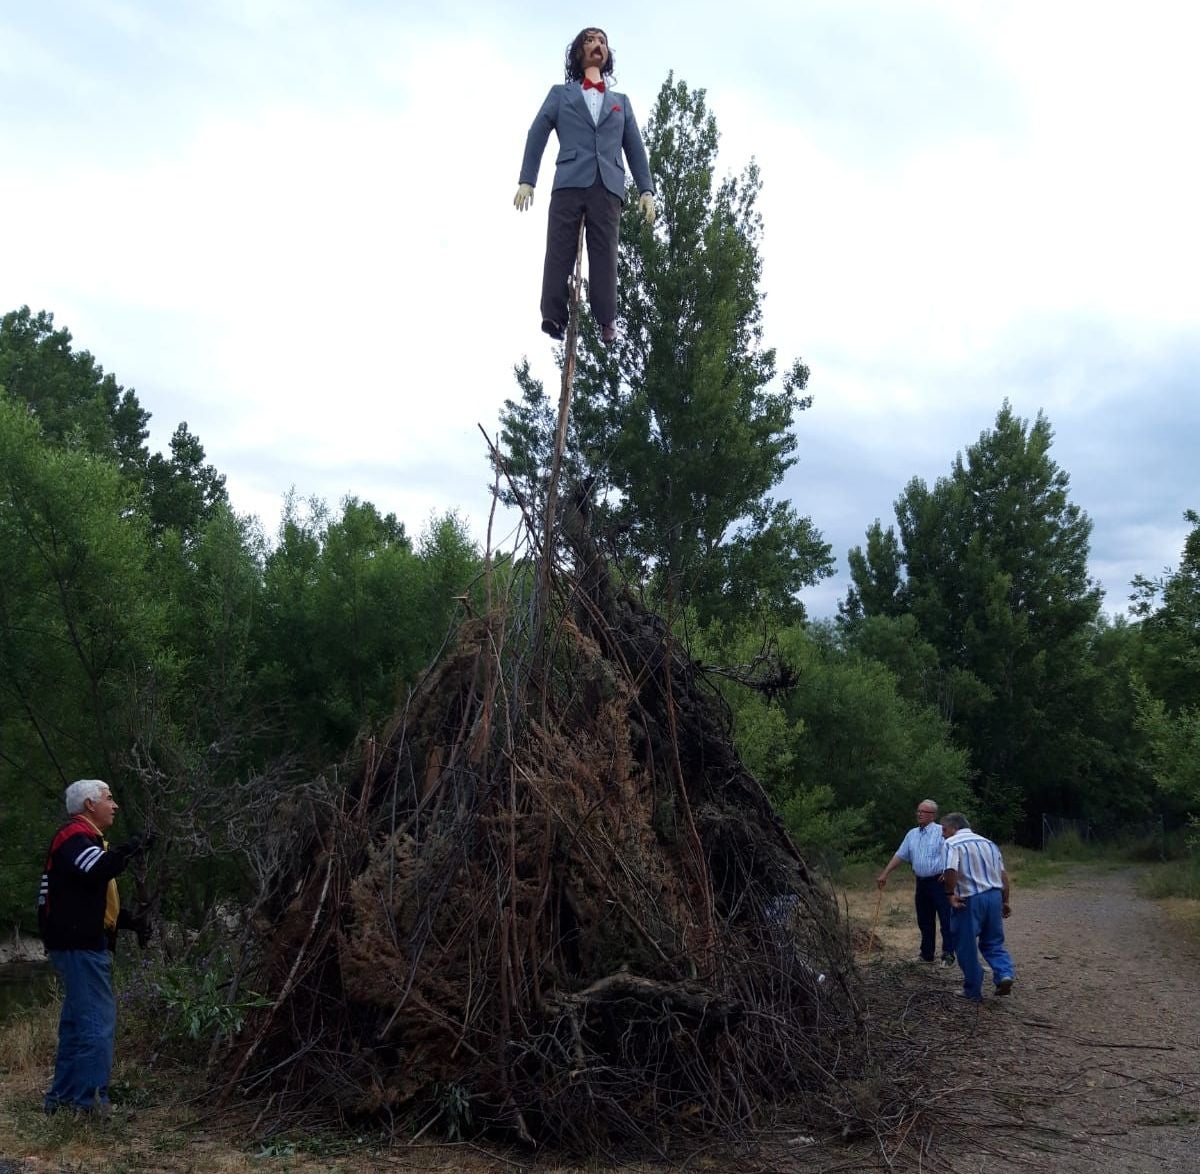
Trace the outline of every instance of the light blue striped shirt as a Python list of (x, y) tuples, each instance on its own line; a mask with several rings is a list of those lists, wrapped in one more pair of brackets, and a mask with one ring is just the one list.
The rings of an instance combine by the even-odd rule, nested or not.
[(991, 889), (1002, 889), (1004, 864), (999, 848), (991, 841), (967, 829), (962, 829), (945, 841), (947, 852), (946, 868), (955, 870), (957, 874), (955, 892), (957, 896), (964, 899)]
[(946, 867), (946, 844), (939, 824), (935, 820), (923, 827), (917, 826), (908, 831), (896, 853), (897, 857), (911, 864), (916, 875), (922, 878), (939, 875)]

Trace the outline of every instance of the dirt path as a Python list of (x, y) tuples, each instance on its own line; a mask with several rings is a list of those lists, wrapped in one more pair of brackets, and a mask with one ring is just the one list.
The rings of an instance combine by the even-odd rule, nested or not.
[[(962, 1171), (1015, 1169), (1168, 1174), (1200, 1171), (1200, 937), (1182, 932), (1163, 906), (1136, 895), (1136, 869), (1109, 870), (1080, 866), (1039, 888), (1023, 891), (1014, 883), (1013, 912), (1005, 931), (1017, 971), (1017, 984), (1007, 1000), (990, 997), (990, 980), (985, 976), (985, 1003), (977, 1009), (952, 996), (961, 983), (958, 969), (928, 973), (928, 981), (946, 986), (945, 997), (931, 1006), (959, 1019), (963, 1046), (948, 1058), (964, 1094), (950, 1101), (970, 1125), (972, 1105), (990, 1101), (989, 1126), (979, 1131), (978, 1144), (937, 1154), (945, 1168)], [(996, 1107), (1007, 1112), (1014, 1128), (994, 1129)], [(906, 934), (915, 947), (915, 928)]]

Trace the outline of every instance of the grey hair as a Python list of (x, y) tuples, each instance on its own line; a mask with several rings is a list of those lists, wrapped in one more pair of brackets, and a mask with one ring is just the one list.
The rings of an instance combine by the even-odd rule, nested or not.
[(918, 807), (925, 806), (931, 807), (935, 816), (937, 814), (939, 809), (936, 801), (928, 798), (922, 800), (918, 803)]
[(966, 816), (961, 813), (954, 812), (948, 814), (940, 821), (942, 825), (951, 827), (956, 831), (960, 831), (965, 829), (969, 829), (970, 826)]
[(67, 814), (76, 814), (83, 811), (87, 800), (99, 801), (105, 791), (109, 790), (108, 784), (101, 779), (81, 779), (68, 786), (64, 793)]

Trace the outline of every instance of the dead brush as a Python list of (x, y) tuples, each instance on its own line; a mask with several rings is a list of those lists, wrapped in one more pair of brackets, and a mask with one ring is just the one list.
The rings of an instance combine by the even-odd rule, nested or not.
[[(269, 1131), (371, 1115), (408, 1132), (479, 1130), (580, 1153), (667, 1155), (701, 1135), (745, 1136), (783, 1096), (841, 1134), (864, 1128), (850, 1086), (860, 1078), (869, 1050), (849, 935), (830, 887), (803, 863), (766, 796), (738, 759), (724, 705), (660, 620), (617, 584), (593, 547), (577, 545), (575, 573), (555, 570), (544, 614), (528, 598), (529, 576), (513, 574), (487, 614), (467, 620), (382, 738), (365, 742), (344, 792), (283, 827), (292, 839), (254, 914), (249, 985), (268, 994), (271, 1006), (252, 1015), (232, 1053), (218, 1064), (225, 1100), (259, 1105), (257, 1127)], [(455, 1113), (447, 1113), (445, 1089), (455, 1089)]]

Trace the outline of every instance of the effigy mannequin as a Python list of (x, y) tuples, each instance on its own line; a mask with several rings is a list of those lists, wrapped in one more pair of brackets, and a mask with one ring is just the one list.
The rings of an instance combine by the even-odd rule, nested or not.
[(528, 133), (514, 205), (521, 212), (531, 206), (541, 158), (551, 130), (556, 131), (559, 147), (550, 203), (541, 303), (542, 330), (557, 340), (563, 339), (568, 313), (568, 278), (574, 261), (581, 219), (585, 218), (589, 268), (589, 303), (605, 344), (615, 341), (617, 309), (617, 256), (620, 216), (626, 189), (625, 156), (639, 191), (639, 208), (650, 225), (657, 215), (647, 155), (628, 97), (612, 89), (613, 56), (603, 29), (586, 28), (567, 46), (564, 84), (552, 86)]

